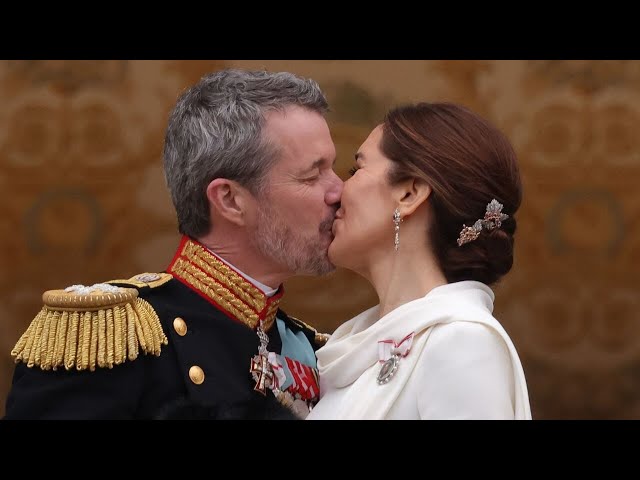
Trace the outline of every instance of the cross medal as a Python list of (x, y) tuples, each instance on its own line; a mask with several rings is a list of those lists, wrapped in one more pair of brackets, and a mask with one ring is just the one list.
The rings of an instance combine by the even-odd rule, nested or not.
[(260, 340), (260, 344), (258, 348), (258, 354), (253, 356), (251, 363), (250, 372), (256, 383), (254, 390), (266, 395), (266, 388), (271, 388), (273, 384), (273, 373), (272, 368), (268, 360), (268, 356), (267, 347), (269, 340), (260, 323), (257, 328), (257, 334)]

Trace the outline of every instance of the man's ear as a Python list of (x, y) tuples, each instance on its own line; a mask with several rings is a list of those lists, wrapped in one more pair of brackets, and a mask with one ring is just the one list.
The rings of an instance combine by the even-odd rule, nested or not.
[(398, 207), (402, 217), (408, 216), (414, 213), (418, 207), (424, 203), (428, 198), (432, 191), (431, 187), (423, 180), (417, 178), (413, 178), (405, 181), (397, 186)]
[(207, 199), (214, 209), (216, 213), (235, 225), (241, 226), (245, 225), (248, 206), (253, 197), (249, 191), (234, 181), (222, 178), (217, 178), (210, 182), (206, 190)]

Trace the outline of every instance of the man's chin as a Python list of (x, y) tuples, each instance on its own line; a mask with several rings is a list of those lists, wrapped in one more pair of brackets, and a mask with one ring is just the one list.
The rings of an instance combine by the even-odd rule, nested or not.
[(313, 268), (307, 268), (303, 270), (295, 272), (295, 275), (300, 276), (309, 276), (316, 277), (328, 275), (336, 270), (336, 267), (331, 264), (328, 260), (327, 262), (322, 265), (317, 265)]
[(328, 254), (328, 245), (325, 246), (323, 245), (324, 248), (319, 248), (315, 251), (324, 251), (324, 255), (323, 258), (317, 258), (313, 265), (314, 266), (309, 266), (308, 270), (305, 274), (309, 275), (318, 276), (326, 275), (333, 272), (336, 268), (330, 260)]

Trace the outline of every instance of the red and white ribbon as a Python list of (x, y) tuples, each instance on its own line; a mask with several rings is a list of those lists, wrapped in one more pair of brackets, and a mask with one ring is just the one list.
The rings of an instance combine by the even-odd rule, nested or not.
[(280, 388), (280, 385), (284, 384), (286, 380), (286, 376), (283, 370), (283, 368), (279, 361), (277, 354), (273, 352), (268, 352), (268, 360), (272, 368), (274, 375), (273, 383), (276, 388)]
[(379, 362), (383, 363), (394, 355), (398, 355), (404, 358), (410, 351), (414, 335), (414, 332), (412, 332), (404, 337), (399, 343), (395, 343), (392, 339), (378, 341)]
[(290, 372), (291, 372), (294, 382), (289, 388), (290, 392), (299, 394), (302, 399), (309, 400), (319, 397), (319, 388), (317, 375), (314, 374), (314, 370), (313, 368), (289, 357), (285, 357)]
[[(268, 352), (268, 360), (274, 375), (272, 382), (276, 388), (282, 389), (287, 380), (285, 369), (290, 373), (292, 382), (286, 389), (288, 391), (293, 394), (298, 393), (303, 400), (311, 400), (319, 397), (319, 384), (317, 374), (313, 368), (289, 357), (282, 357), (272, 352)], [(286, 364), (281, 363), (282, 358)]]

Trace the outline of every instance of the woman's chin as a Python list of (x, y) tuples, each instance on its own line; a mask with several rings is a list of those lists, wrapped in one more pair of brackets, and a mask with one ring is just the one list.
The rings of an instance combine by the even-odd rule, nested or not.
[(344, 255), (339, 245), (339, 240), (335, 236), (333, 240), (329, 246), (327, 254), (329, 259), (330, 263), (337, 267), (344, 267)]

